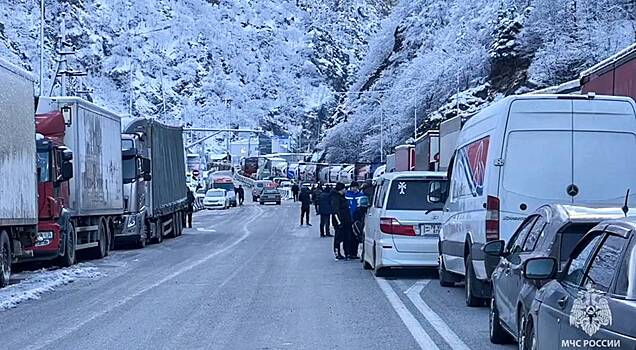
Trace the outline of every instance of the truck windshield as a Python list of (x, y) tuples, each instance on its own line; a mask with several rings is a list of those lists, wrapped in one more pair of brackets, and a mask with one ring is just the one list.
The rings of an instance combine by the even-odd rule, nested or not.
[(124, 158), (122, 162), (123, 182), (126, 183), (130, 183), (134, 181), (137, 177), (137, 173), (136, 169), (137, 163), (135, 156), (130, 158)]
[(37, 152), (37, 159), (39, 182), (46, 182), (51, 181), (51, 176), (50, 153), (47, 151)]

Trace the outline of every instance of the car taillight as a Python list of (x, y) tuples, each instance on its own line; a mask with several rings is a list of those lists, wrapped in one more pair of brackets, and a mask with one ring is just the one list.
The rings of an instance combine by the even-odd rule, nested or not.
[(498, 240), (500, 236), (499, 231), (499, 218), (500, 202), (498, 198), (493, 196), (488, 196), (486, 206), (486, 242), (491, 241)]
[(380, 229), (383, 233), (395, 235), (412, 236), (416, 235), (414, 226), (410, 225), (402, 225), (397, 219), (393, 218), (380, 218)]

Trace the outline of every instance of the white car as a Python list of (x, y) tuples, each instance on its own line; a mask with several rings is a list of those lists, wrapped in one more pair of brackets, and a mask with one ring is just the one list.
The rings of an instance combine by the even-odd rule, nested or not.
[[(497, 258), (485, 257), (482, 248), (487, 242), (508, 239), (527, 215), (546, 203), (557, 203), (587, 206), (619, 207), (623, 205), (627, 190), (636, 188), (636, 162), (630, 161), (636, 153), (636, 105), (631, 98), (584, 95), (520, 95), (505, 98), (493, 104), (468, 120), (459, 134), (453, 158), (449, 167), (450, 188), (440, 238), (440, 283), (450, 283), (466, 279), (466, 304), (470, 306), (482, 305), (491, 295), (489, 278), (497, 263)], [(632, 208), (636, 197), (632, 197)]]
[(386, 173), (377, 179), (374, 198), (370, 201), (370, 205), (365, 221), (363, 252), (362, 260), (365, 269), (374, 269), (376, 275), (384, 275), (391, 267), (438, 267), (438, 237), (442, 219), (442, 210), (448, 184), (445, 173), (439, 172), (417, 171)]
[(206, 193), (203, 199), (203, 204), (206, 209), (225, 209), (230, 206), (229, 199), (227, 195), (227, 191), (223, 189), (209, 189)]

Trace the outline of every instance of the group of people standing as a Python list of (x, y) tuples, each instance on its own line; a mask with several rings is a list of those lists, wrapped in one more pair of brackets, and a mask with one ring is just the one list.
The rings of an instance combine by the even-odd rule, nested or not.
[[(365, 196), (357, 182), (352, 182), (348, 190), (343, 183), (337, 183), (334, 188), (326, 184), (323, 189), (320, 185), (315, 185), (313, 189), (306, 186), (300, 188), (296, 185), (291, 189), (295, 199), (301, 202), (301, 227), (305, 222), (308, 226), (312, 226), (309, 222), (309, 214), (312, 203), (315, 207), (316, 215), (320, 215), (320, 237), (330, 237), (334, 237), (333, 252), (337, 260), (343, 260), (357, 259), (360, 240), (360, 235), (354, 234), (354, 227), (363, 220), (367, 208), (359, 207), (359, 198)], [(334, 235), (330, 232), (333, 225)]]

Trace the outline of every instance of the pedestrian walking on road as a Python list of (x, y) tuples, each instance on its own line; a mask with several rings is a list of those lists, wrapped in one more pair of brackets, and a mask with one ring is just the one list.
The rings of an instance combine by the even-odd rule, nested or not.
[(186, 216), (184, 219), (186, 227), (192, 228), (192, 219), (194, 208), (195, 197), (192, 191), (188, 186), (187, 189), (187, 198), (186, 202), (187, 202)]
[[(335, 212), (333, 217), (335, 229), (334, 246), (334, 253), (337, 260), (348, 259), (352, 256), (351, 249), (352, 223), (348, 202), (345, 197), (345, 185), (342, 183), (337, 183), (332, 198), (331, 204), (334, 211)], [(340, 247), (341, 242), (342, 243), (345, 255), (343, 258)]]
[(291, 188), (291, 189), (293, 196), (293, 201), (295, 202), (299, 200), (299, 187), (297, 183), (294, 183)]
[(316, 215), (320, 215), (319, 208), (320, 197), (322, 193), (322, 189), (320, 185), (318, 183), (312, 194), (312, 200), (315, 207), (315, 209)]
[(309, 222), (309, 216), (310, 208), (312, 201), (310, 191), (307, 187), (303, 187), (300, 192), (299, 199), (301, 203), (301, 227), (302, 225), (305, 220), (308, 226), (312, 226)]
[(331, 187), (332, 186), (327, 185), (320, 195), (318, 207), (319, 212), (320, 216), (320, 237), (328, 237), (332, 236), (330, 232), (330, 226), (331, 224), (330, 219), (334, 212), (331, 205), (331, 201), (333, 193)]
[(242, 206), (244, 202), (244, 197), (245, 195), (244, 190), (242, 187), (242, 185), (239, 185), (235, 192), (237, 192), (236, 193), (238, 197), (239, 205), (241, 205)]

